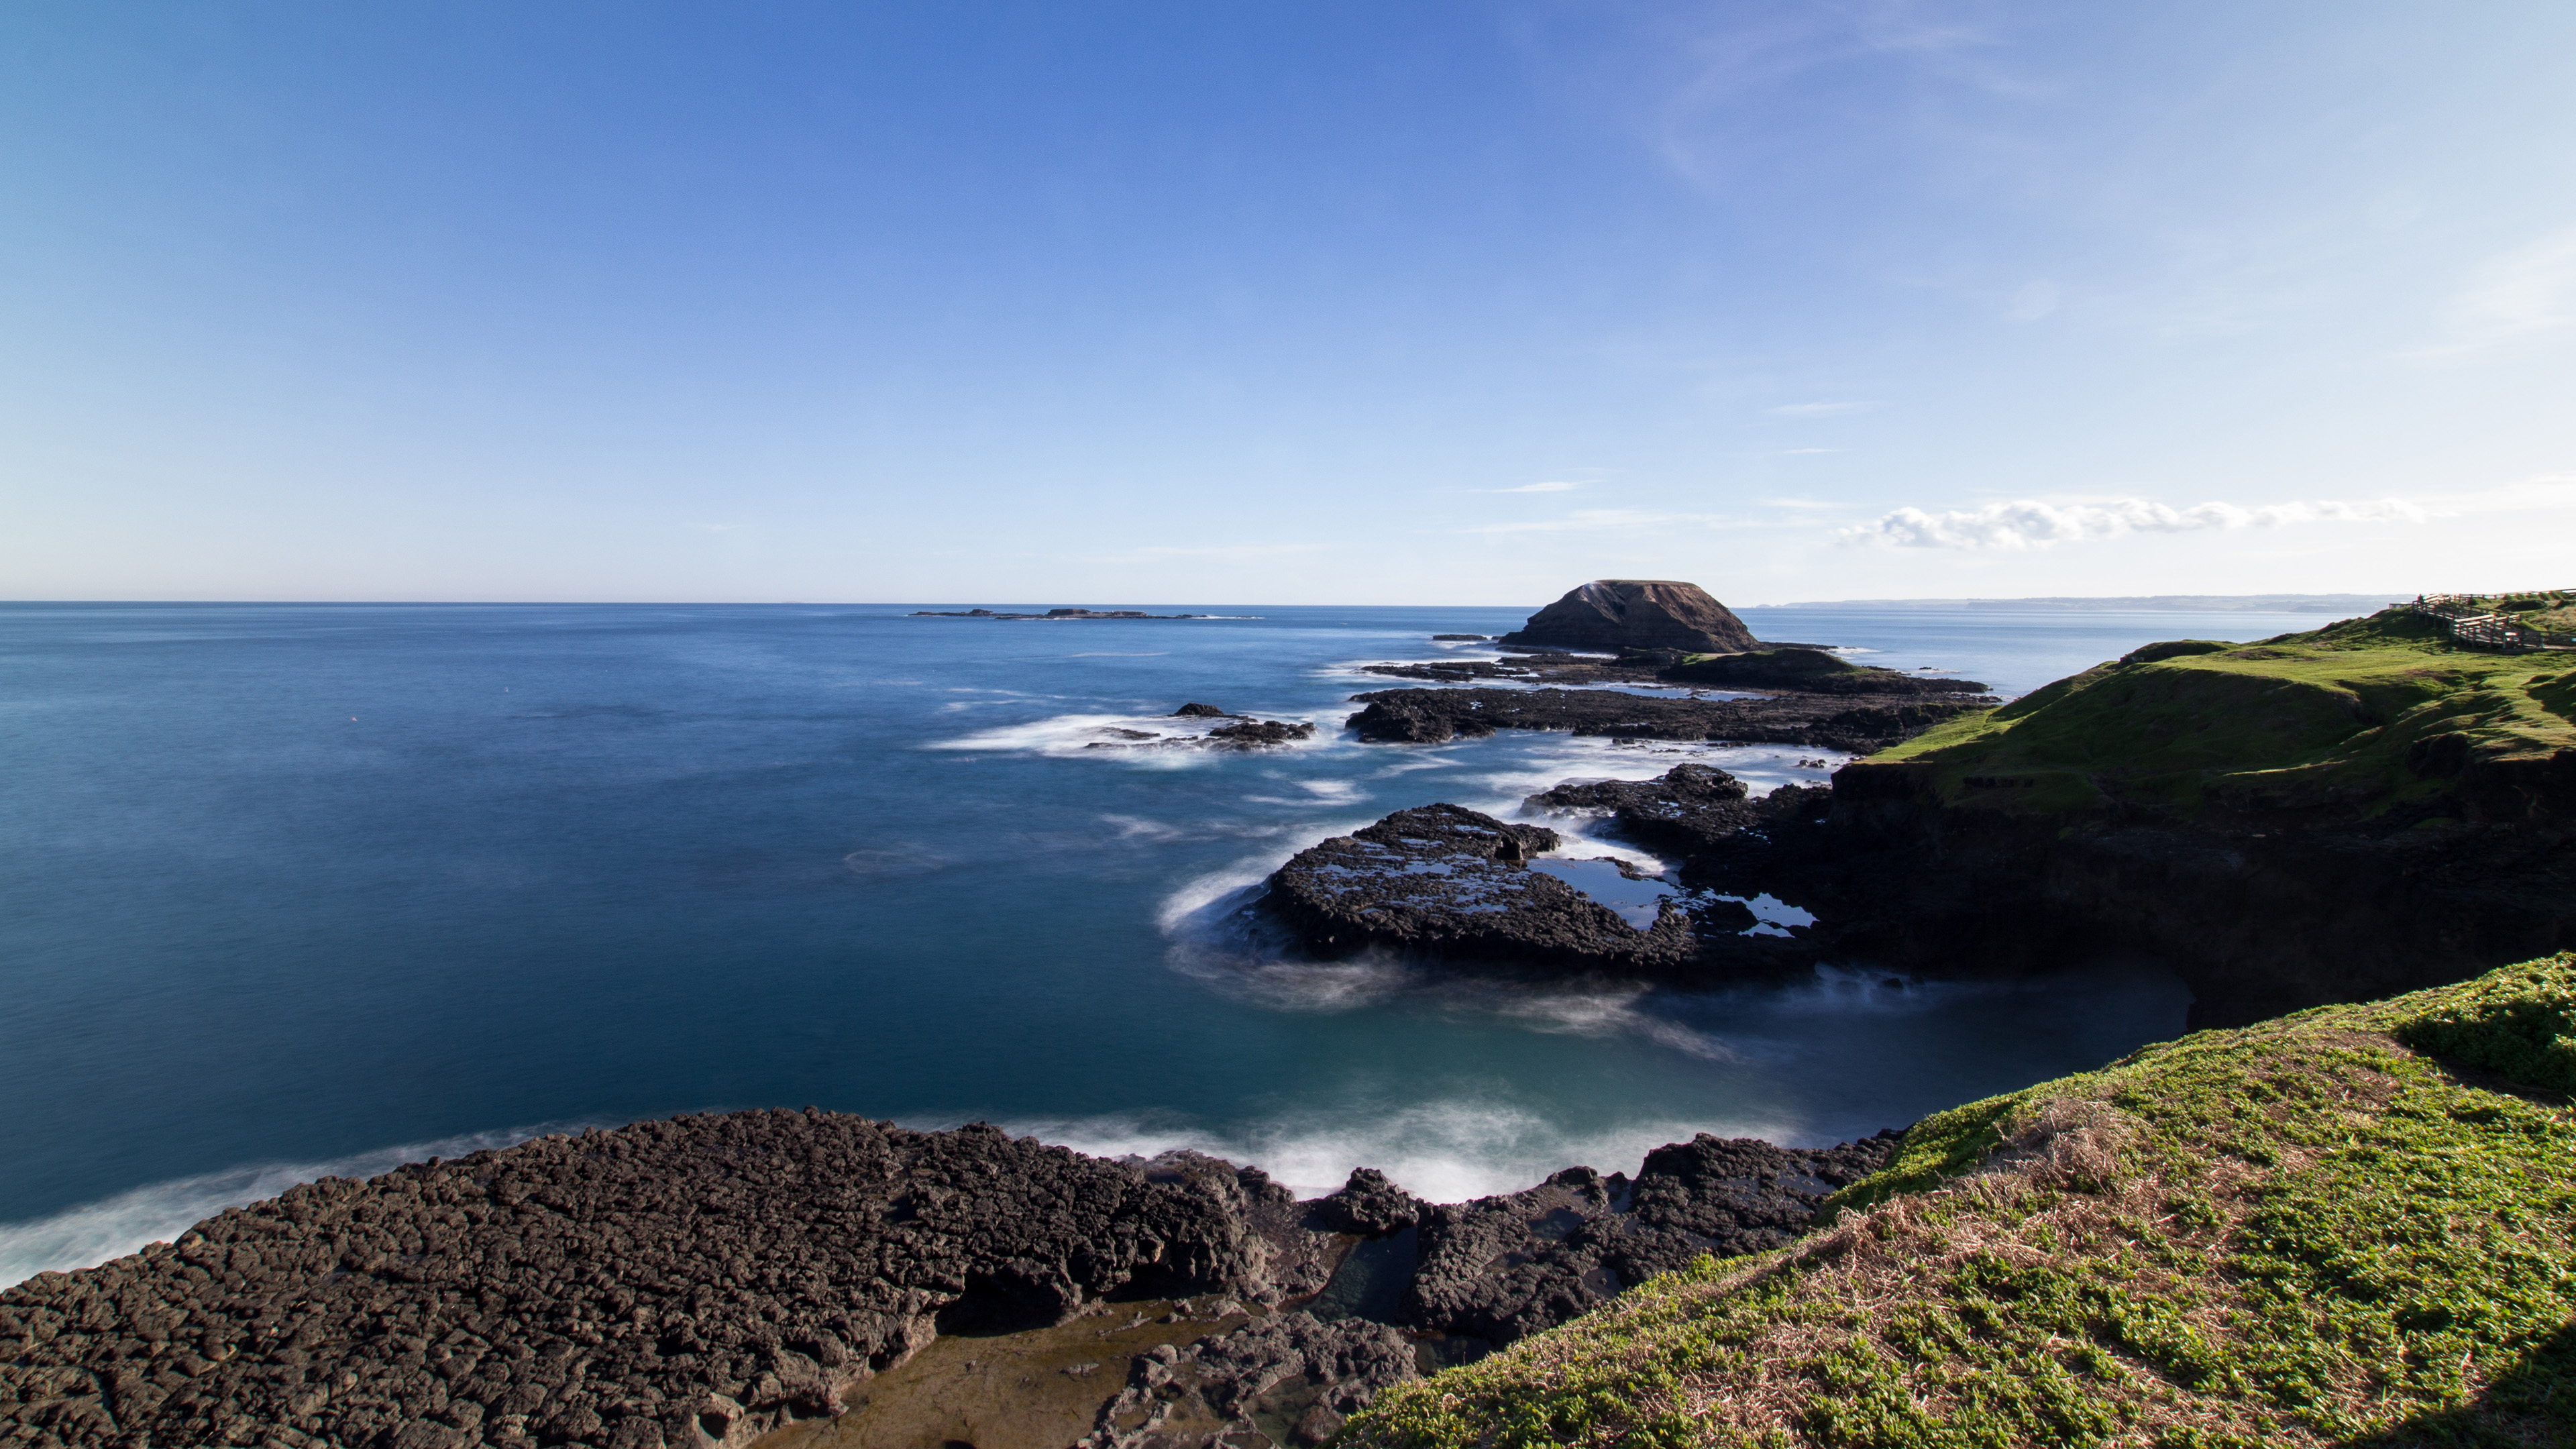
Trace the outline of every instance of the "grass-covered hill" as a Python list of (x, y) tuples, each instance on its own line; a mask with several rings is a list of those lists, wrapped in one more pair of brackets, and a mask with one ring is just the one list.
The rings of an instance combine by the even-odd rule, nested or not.
[(1911, 1128), (1891, 1169), (1845, 1190), (1830, 1228), (1786, 1250), (1719, 1261), (1649, 1282), (1585, 1317), (1485, 1360), (1387, 1393), (1337, 1441), (1348, 1446), (1697, 1445), (1926, 1446), (2081, 1445), (2551, 1445), (2576, 1443), (2576, 1074), (2576, 956), (2562, 955), (2372, 1005), (2339, 1006), (2148, 1048), (2105, 1069), (1945, 1112)]
[(2044, 688), (1998, 709), (1950, 721), (1868, 762), (1867, 771), (1893, 766), (1922, 781), (1943, 804), (2026, 814), (2090, 813), (2115, 808), (2181, 822), (2212, 816), (2365, 819), (2441, 798), (2466, 797), (2474, 813), (2515, 819), (2550, 813), (2576, 755), (2576, 653), (2487, 653), (2455, 645), (2436, 620), (2391, 610), (2249, 645), (2191, 640), (2154, 644)]

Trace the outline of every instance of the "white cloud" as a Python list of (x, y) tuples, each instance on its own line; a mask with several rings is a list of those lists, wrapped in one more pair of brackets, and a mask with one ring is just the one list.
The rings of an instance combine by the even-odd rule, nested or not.
[(1573, 491), (1582, 487), (1581, 483), (1570, 481), (1543, 481), (1507, 488), (1497, 489), (1488, 491), (1507, 494), (1537, 494)]
[(1993, 503), (1974, 510), (1929, 511), (1902, 507), (1868, 523), (1842, 530), (1838, 536), (1844, 544), (1878, 543), (1902, 547), (1965, 549), (2032, 549), (2143, 532), (2179, 533), (2315, 522), (2419, 522), (2427, 516), (2425, 510), (2401, 500), (2358, 502), (2326, 500), (2247, 506), (2212, 501), (2181, 509), (2143, 499), (2130, 498), (2059, 506), (2032, 500)]
[(1873, 401), (1818, 401), (1775, 406), (1766, 410), (1773, 416), (1797, 418), (1831, 416), (1867, 410), (1881, 405)]

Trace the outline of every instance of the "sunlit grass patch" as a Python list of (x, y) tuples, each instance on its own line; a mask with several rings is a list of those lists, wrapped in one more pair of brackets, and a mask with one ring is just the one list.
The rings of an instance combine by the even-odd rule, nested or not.
[(1794, 1248), (1760, 1257), (1703, 1262), (1481, 1363), (1391, 1393), (1346, 1432), (1349, 1444), (2213, 1445), (2378, 1443), (2549, 1444), (2576, 1437), (2576, 1116), (2554, 1092), (2521, 1088), (2492, 1073), (2567, 1070), (2576, 958), (2561, 956), (2379, 1005), (2339, 1007), (2150, 1048), (2111, 1067), (1927, 1118), (1884, 1174), (1848, 1189), (1833, 1226)]

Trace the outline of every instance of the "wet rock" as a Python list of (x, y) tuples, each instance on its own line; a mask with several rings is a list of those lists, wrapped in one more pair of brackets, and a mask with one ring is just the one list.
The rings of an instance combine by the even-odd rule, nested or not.
[(1710, 766), (1684, 763), (1651, 781), (1568, 782), (1526, 798), (1524, 810), (1609, 817), (1617, 835), (1646, 848), (1687, 857), (1716, 850), (1740, 833), (1820, 820), (1832, 804), (1830, 787), (1785, 785), (1753, 798), (1741, 780)]
[[(1292, 1312), (1197, 1341), (1184, 1350), (1165, 1345), (1132, 1360), (1128, 1384), (1101, 1408), (1094, 1433), (1081, 1441), (1082, 1449), (1198, 1449), (1202, 1446), (1266, 1442), (1254, 1416), (1293, 1423), (1292, 1438), (1317, 1443), (1388, 1387), (1419, 1377), (1413, 1347), (1401, 1332), (1387, 1325), (1354, 1318), (1327, 1324), (1304, 1312)], [(1217, 1426), (1190, 1431), (1179, 1426), (1212, 1422)]]
[(1229, 717), (1229, 712), (1209, 704), (1197, 702), (1188, 702), (1173, 712), (1171, 718), (1222, 718)]
[(1443, 804), (1397, 812), (1352, 835), (1329, 839), (1296, 855), (1272, 875), (1259, 908), (1297, 935), (1309, 950), (1332, 957), (1372, 948), (1422, 953), (1453, 961), (1556, 970), (1668, 971), (1694, 961), (1699, 950), (1686, 913), (1672, 908), (1644, 931), (1552, 876), (1526, 869), (1528, 857), (1556, 848), (1560, 837), (1544, 827), (1508, 824), (1459, 806)]
[(1207, 732), (1206, 739), (1238, 748), (1258, 748), (1312, 738), (1316, 727), (1310, 722), (1289, 722), (1248, 720), (1242, 723), (1215, 727)]
[(1740, 619), (1695, 584), (1677, 581), (1597, 580), (1577, 587), (1530, 618), (1522, 629), (1504, 637), (1505, 642), (1582, 649), (1666, 648), (1705, 652), (1730, 652), (1757, 649), (1758, 643)]
[(1430, 743), (1487, 736), (1503, 728), (1566, 731), (1579, 735), (1671, 740), (1784, 743), (1862, 754), (1884, 749), (1960, 713), (1992, 704), (1985, 696), (1841, 696), (1824, 694), (1712, 700), (1642, 696), (1611, 690), (1389, 689), (1352, 696), (1366, 707), (1346, 721), (1364, 742)]

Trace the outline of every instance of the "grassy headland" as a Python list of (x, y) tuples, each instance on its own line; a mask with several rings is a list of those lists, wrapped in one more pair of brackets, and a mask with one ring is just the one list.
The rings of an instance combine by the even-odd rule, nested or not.
[(1337, 1442), (1423, 1449), (1562, 1444), (1853, 1446), (2555, 1444), (2576, 1441), (2576, 1118), (2576, 956), (2562, 955), (2379, 1003), (2333, 1007), (2148, 1048), (2106, 1068), (1945, 1112), (1911, 1128), (1891, 1169), (1843, 1191), (1830, 1229), (1777, 1253), (1701, 1262), (1479, 1363), (1389, 1392)]
[(2486, 653), (2453, 644), (2438, 621), (2397, 610), (2245, 645), (2192, 639), (2150, 645), (1994, 709), (1949, 721), (1866, 762), (1925, 775), (1941, 803), (2024, 813), (2085, 813), (2117, 806), (2183, 822), (2211, 812), (2254, 815), (2285, 812), (2365, 818), (2447, 792), (2463, 770), (2545, 758), (2576, 746), (2576, 655)]

